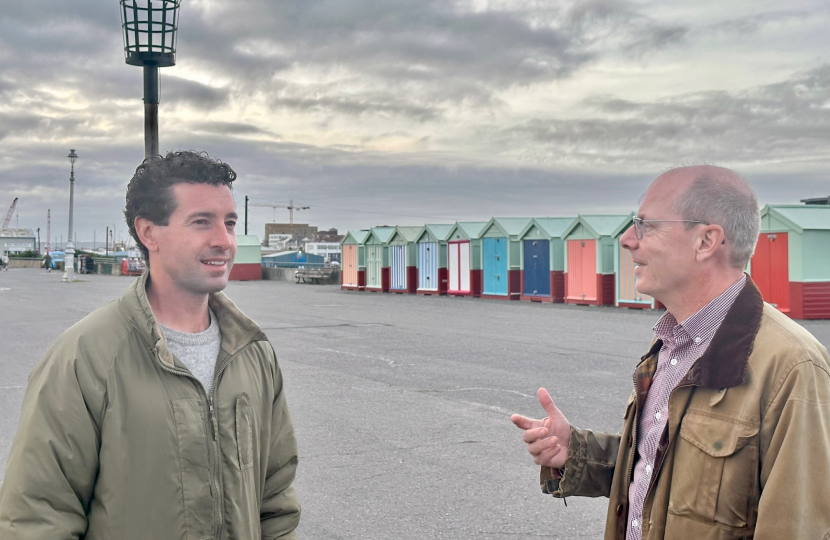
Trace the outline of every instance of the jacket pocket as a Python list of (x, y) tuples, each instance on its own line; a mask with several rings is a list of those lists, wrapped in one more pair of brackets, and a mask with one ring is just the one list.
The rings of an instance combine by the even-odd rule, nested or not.
[(208, 441), (205, 424), (203, 404), (199, 398), (173, 399), (172, 404), (175, 420), (178, 449), (178, 460), (182, 489), (182, 497), (184, 508), (184, 519), (187, 539), (200, 539), (213, 537), (213, 502), (210, 483), (210, 466), (208, 450)]
[(746, 527), (750, 518), (752, 502), (757, 488), (756, 482), (758, 461), (758, 425), (733, 419), (693, 411), (689, 411), (682, 420), (675, 454), (669, 506), (670, 513), (708, 522), (714, 522), (733, 527)]
[(252, 421), (252, 413), (247, 394), (244, 393), (236, 399), (235, 416), (236, 436), (238, 455), (238, 464), (241, 471), (253, 467), (253, 444)]

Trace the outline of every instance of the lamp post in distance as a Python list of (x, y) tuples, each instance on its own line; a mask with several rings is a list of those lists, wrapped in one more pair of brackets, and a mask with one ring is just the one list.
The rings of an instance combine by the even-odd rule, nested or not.
[(74, 256), (73, 231), (73, 218), (74, 196), (74, 164), (78, 157), (73, 148), (67, 157), (70, 161), (71, 165), (70, 180), (69, 220), (68, 241), (65, 248), (64, 271), (62, 278), (62, 282), (70, 282), (74, 281)]

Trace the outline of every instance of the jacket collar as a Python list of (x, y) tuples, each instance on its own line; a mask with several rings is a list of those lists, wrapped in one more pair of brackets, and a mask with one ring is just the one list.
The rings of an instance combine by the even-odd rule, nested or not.
[[(147, 298), (146, 287), (150, 277), (149, 270), (143, 273), (125, 292), (120, 299), (120, 305), (150, 348), (155, 349), (162, 363), (175, 368), (181, 368), (168, 348), (161, 328), (153, 313)], [(268, 340), (256, 323), (246, 316), (242, 312), (222, 291), (209, 295), (209, 305), (216, 315), (222, 336), (222, 350), (229, 355), (233, 355), (254, 341)]]
[[(760, 327), (763, 310), (763, 300), (759, 291), (747, 274), (746, 283), (728, 311), (726, 316), (703, 355), (698, 359), (678, 386), (691, 385), (717, 389), (738, 386), (744, 382), (748, 360), (752, 350), (755, 337)], [(647, 354), (642, 357), (642, 361), (657, 354), (662, 346), (662, 340), (656, 340)]]

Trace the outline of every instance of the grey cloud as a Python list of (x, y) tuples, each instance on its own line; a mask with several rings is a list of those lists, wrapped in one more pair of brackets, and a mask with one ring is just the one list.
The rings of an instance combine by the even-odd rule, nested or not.
[[(266, 0), (247, 0), (229, 4), (205, 3), (183, 18), (180, 48), (185, 41), (185, 24), (196, 25), (198, 41), (189, 43), (201, 64), (259, 79), (266, 86), (270, 77), (291, 66), (316, 66), (341, 65), (364, 77), (364, 83), (407, 90), (408, 99), (420, 105), (437, 101), (465, 99), (465, 94), (456, 89), (460, 86), (485, 96), (476, 103), (487, 105), (494, 89), (567, 77), (603, 53), (587, 33), (595, 31), (588, 23), (601, 19), (616, 40), (634, 44), (641, 40), (645, 30), (653, 30), (652, 46), (660, 45), (676, 35), (676, 30), (662, 30), (647, 18), (636, 14), (629, 4), (605, 2), (579, 3), (568, 20), (566, 12), (555, 13), (543, 24), (539, 23), (536, 12), (518, 7), (511, 11), (465, 12), (444, 1), (403, 2), (367, 2), (358, 0), (318, 2), (297, 0), (282, 2), (278, 11)], [(240, 53), (246, 46), (260, 51)], [(246, 57), (247, 62), (235, 63), (235, 57)]]
[[(572, 8), (513, 2), (485, 12), (469, 12), (446, 0), (389, 0), (381, 2), (365, 0), (286, 0), (276, 4), (269, 0), (241, 0), (231, 3), (209, 0), (182, 4), (178, 42), (179, 62), (232, 80), (226, 88), (213, 88), (162, 74), (162, 100), (168, 103), (214, 109), (257, 92), (269, 96), (280, 106), (316, 113), (397, 115), (427, 122), (441, 119), (444, 106), (500, 107), (496, 92), (512, 86), (566, 78), (603, 55), (623, 47), (639, 55), (681, 38), (682, 29), (663, 27), (637, 11), (633, 3), (596, 0), (575, 3)], [(124, 65), (118, 3), (107, 6), (93, 0), (69, 3), (53, 0), (36, 3), (15, 2), (0, 25), (0, 47), (11, 52), (3, 61), (4, 72), (26, 93), (41, 79), (79, 90), (92, 99), (135, 99), (140, 86), (140, 70)], [(300, 85), (280, 80), (292, 68), (330, 69), (334, 65), (345, 69), (351, 79), (339, 81), (310, 97)], [(360, 96), (349, 86), (354, 79), (360, 80)], [(75, 79), (65, 68), (72, 64)]]
[(88, 117), (76, 116), (51, 117), (26, 113), (0, 113), (0, 139), (10, 136), (35, 138), (40, 137), (55, 139), (63, 138), (79, 130), (85, 130), (87, 136), (95, 134), (96, 130)]
[(228, 104), (230, 89), (212, 87), (198, 82), (167, 75), (160, 79), (160, 99), (175, 105), (185, 104), (206, 109), (216, 108)]
[(635, 40), (625, 45), (624, 52), (633, 56), (640, 57), (654, 50), (659, 50), (683, 42), (691, 30), (687, 27), (677, 26), (661, 26), (663, 27), (650, 28), (645, 30), (641, 39)]
[(251, 124), (232, 122), (226, 122), (213, 121), (209, 122), (193, 122), (187, 125), (187, 130), (199, 131), (221, 135), (274, 135), (269, 131), (265, 130)]
[(623, 2), (610, 0), (589, 0), (585, 1), (579, 1), (574, 4), (568, 13), (568, 22), (572, 24), (586, 25), (612, 21), (625, 22), (637, 16), (637, 13), (627, 4)]
[(434, 120), (440, 117), (441, 113), (440, 109), (412, 105), (400, 100), (390, 98), (372, 99), (372, 97), (351, 99), (345, 98), (285, 98), (279, 97), (271, 100), (272, 105), (278, 108), (282, 107), (310, 112), (339, 113), (350, 115), (359, 115), (370, 114), (384, 116), (388, 115), (409, 117), (418, 121)]
[(830, 142), (830, 110), (826, 105), (830, 100), (830, 65), (825, 65), (785, 82), (763, 86), (732, 94), (725, 92), (705, 92), (682, 95), (654, 103), (640, 103), (618, 99), (611, 96), (594, 96), (584, 104), (604, 114), (600, 117), (575, 120), (536, 120), (519, 125), (494, 136), (497, 145), (505, 145), (509, 148), (528, 148), (529, 141), (534, 141), (526, 155), (528, 159), (544, 163), (568, 162), (577, 163), (633, 163), (654, 164), (698, 158), (720, 161), (752, 163), (758, 160), (827, 161), (826, 149)]
[(0, 112), (0, 140), (13, 133), (15, 134), (28, 132), (38, 127), (41, 120), (38, 116), (30, 114), (20, 113), (4, 113)]
[(786, 22), (795, 19), (804, 19), (815, 15), (803, 10), (778, 10), (761, 13), (748, 17), (725, 19), (700, 29), (701, 33), (732, 34), (745, 34), (754, 33), (760, 30), (763, 26), (774, 23)]

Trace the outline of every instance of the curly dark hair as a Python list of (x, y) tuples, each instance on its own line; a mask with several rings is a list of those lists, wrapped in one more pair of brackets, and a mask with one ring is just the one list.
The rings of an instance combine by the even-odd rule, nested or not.
[(146, 159), (137, 168), (127, 187), (124, 214), (130, 232), (149, 265), (149, 253), (138, 237), (134, 224), (136, 216), (150, 220), (154, 224), (168, 226), (170, 216), (178, 206), (171, 189), (177, 183), (202, 183), (212, 185), (225, 185), (232, 190), (232, 184), (237, 176), (234, 170), (228, 165), (210, 156), (205, 152), (183, 151), (180, 152), (168, 152), (166, 156), (154, 156)]

